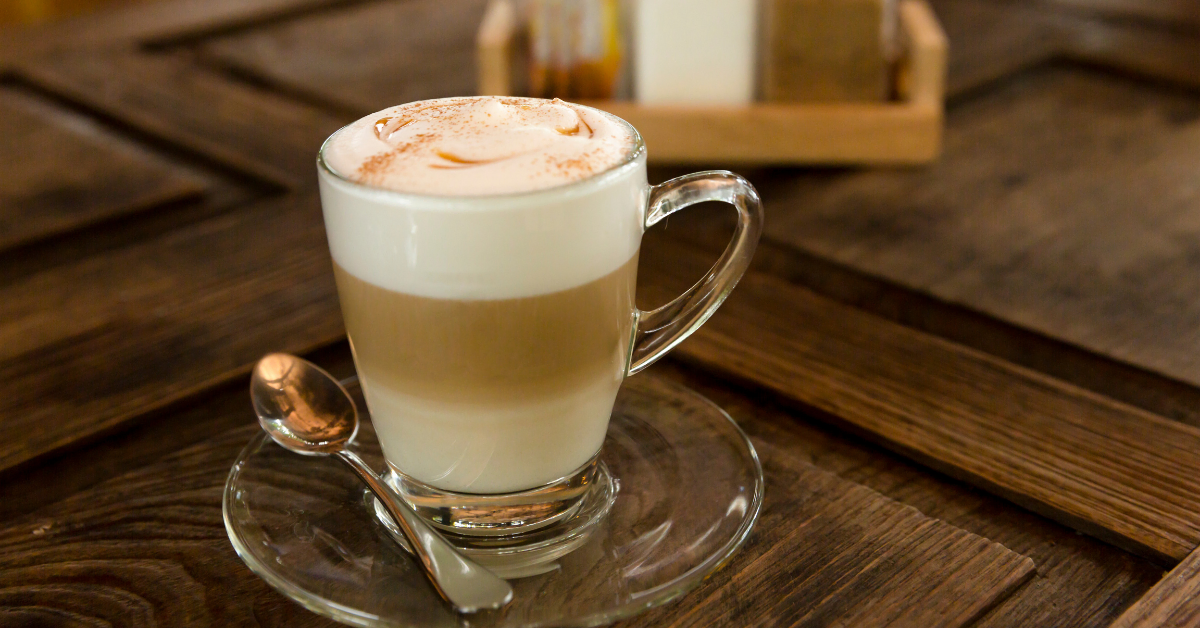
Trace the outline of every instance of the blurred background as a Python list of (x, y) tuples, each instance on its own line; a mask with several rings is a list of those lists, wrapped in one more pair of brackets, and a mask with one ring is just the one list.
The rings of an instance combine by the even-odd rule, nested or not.
[(143, 2), (149, 2), (155, 0), (4, 0), (0, 5), (0, 24), (13, 24), (28, 25), (44, 23), (72, 16), (81, 15), (102, 8), (117, 5), (125, 5)]

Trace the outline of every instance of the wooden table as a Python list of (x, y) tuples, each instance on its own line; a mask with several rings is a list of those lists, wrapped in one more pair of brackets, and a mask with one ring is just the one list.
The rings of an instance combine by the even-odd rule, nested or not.
[[(764, 511), (750, 541), (734, 560), (684, 600), (649, 612), (627, 625), (1146, 626), (1200, 624), (1200, 254), (1200, 4), (1194, 0), (938, 0), (934, 4), (952, 40), (945, 153), (938, 165), (920, 169), (747, 171), (767, 203), (767, 232), (754, 268), (709, 325), (643, 376), (684, 382), (726, 408), (753, 437), (769, 482)], [(257, 428), (245, 393), (248, 368), (263, 352), (302, 353), (340, 375), (351, 372), (315, 190), (315, 149), (339, 125), (388, 104), (471, 92), (479, 0), (166, 0), (29, 30), (0, 30), (0, 418), (10, 436), (0, 444), (0, 622), (5, 626), (306, 626), (330, 623), (283, 598), (241, 564), (224, 535), (219, 499), (230, 462)], [(729, 218), (718, 208), (673, 219), (645, 242), (639, 300), (651, 306), (700, 277), (728, 236)]]

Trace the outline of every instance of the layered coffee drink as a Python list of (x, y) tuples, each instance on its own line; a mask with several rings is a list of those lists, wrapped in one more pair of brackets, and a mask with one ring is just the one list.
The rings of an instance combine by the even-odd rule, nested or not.
[(478, 96), (411, 103), (372, 114), (335, 133), (322, 150), (321, 196), (344, 321), (376, 431), (389, 464), (399, 473), (440, 490), (478, 494), (514, 493), (570, 476), (589, 463), (600, 449), (618, 388), (626, 372), (636, 320), (634, 299), (638, 249), (644, 226), (646, 184), (643, 152), (632, 127), (600, 111), (556, 101)]

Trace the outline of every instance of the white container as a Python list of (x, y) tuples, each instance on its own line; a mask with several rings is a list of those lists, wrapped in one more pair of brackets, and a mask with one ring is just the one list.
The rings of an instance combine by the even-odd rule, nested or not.
[(634, 96), (640, 103), (653, 104), (743, 105), (752, 102), (755, 92), (756, 40), (758, 0), (634, 0)]

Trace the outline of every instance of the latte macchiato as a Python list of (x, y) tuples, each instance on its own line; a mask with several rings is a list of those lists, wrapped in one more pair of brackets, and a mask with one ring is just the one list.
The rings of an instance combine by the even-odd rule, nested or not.
[[(631, 125), (602, 111), (557, 100), (499, 97), (474, 97), (423, 101), (382, 110), (349, 125), (328, 138), (318, 158), (322, 207), (345, 324), (373, 424), (390, 469), (385, 482), (425, 520), (457, 535), (459, 545), (526, 567), (554, 560), (582, 544), (613, 503), (615, 482), (601, 451), (622, 380), (654, 363), (707, 320), (748, 267), (761, 230), (762, 212), (757, 193), (745, 179), (726, 171), (695, 173), (651, 187), (646, 180), (646, 148)], [(644, 230), (677, 210), (705, 201), (729, 202), (739, 217), (732, 241), (713, 269), (683, 295), (657, 309), (639, 312), (634, 300), (640, 243)]]
[(537, 487), (570, 474), (593, 459), (603, 441), (615, 397), (627, 366), (635, 322), (634, 291), (647, 188), (643, 152), (630, 126), (602, 112), (557, 101), (483, 97), (419, 102), (384, 110), (355, 122), (331, 137), (322, 151), (321, 196), (344, 320), (375, 427), (389, 464), (403, 474), (438, 489), (468, 493), (507, 493)]

